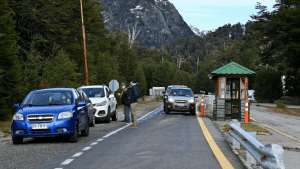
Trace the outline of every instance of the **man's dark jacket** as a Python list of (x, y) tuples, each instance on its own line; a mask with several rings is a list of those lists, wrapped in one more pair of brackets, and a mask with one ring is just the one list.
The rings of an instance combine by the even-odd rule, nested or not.
[(124, 89), (121, 97), (121, 101), (123, 105), (130, 106), (129, 97), (131, 90), (131, 86), (128, 86), (128, 87)]
[(133, 103), (137, 103), (138, 102), (138, 98), (139, 88), (140, 84), (139, 83), (135, 83), (137, 84), (133, 85), (129, 96), (129, 100), (130, 104)]

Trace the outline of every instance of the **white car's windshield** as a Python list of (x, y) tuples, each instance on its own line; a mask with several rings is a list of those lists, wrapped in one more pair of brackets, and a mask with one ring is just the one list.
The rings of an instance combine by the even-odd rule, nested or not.
[(22, 103), (21, 106), (36, 106), (55, 105), (69, 105), (73, 103), (73, 96), (71, 91), (61, 90), (47, 90), (43, 91), (35, 91), (28, 94)]
[(172, 96), (193, 96), (193, 94), (191, 90), (189, 89), (173, 89), (175, 88), (171, 89), (170, 94)]
[(88, 97), (105, 97), (104, 90), (103, 88), (82, 88), (84, 89), (79, 89), (85, 92)]

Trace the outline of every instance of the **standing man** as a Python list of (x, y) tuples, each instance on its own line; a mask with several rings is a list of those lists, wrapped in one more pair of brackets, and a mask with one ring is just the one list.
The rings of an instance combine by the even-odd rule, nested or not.
[(133, 125), (130, 126), (130, 128), (137, 128), (137, 120), (136, 109), (138, 102), (138, 98), (139, 88), (140, 84), (135, 81), (137, 80), (133, 79), (132, 78), (131, 82), (130, 82), (132, 87), (131, 90), (129, 97), (130, 108), (131, 110), (131, 114)]
[(120, 122), (127, 122), (125, 123), (129, 124), (129, 116), (130, 106), (129, 99), (128, 99), (130, 94), (131, 88), (130, 84), (129, 86), (128, 84), (127, 89), (125, 83), (122, 83), (121, 86), (122, 90), (123, 89), (121, 97), (121, 99), (123, 106), (123, 110), (125, 117), (126, 118), (122, 121)]

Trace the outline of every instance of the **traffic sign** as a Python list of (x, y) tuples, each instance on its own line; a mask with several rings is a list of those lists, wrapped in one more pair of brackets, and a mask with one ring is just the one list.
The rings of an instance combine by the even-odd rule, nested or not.
[(116, 80), (111, 80), (109, 83), (109, 87), (112, 91), (116, 92), (114, 91), (118, 90), (119, 86), (119, 82)]

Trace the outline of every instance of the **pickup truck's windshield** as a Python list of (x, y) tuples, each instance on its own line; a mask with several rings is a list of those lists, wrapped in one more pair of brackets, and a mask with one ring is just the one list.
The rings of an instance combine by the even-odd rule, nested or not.
[(191, 90), (189, 89), (173, 89), (175, 88), (171, 89), (170, 94), (172, 96), (189, 96), (189, 97), (193, 96), (193, 94)]
[(27, 106), (31, 107), (33, 106), (37, 106), (64, 105), (69, 105), (73, 103), (73, 95), (71, 91), (65, 90), (44, 90), (40, 91), (34, 91), (28, 94), (24, 100), (21, 105), (21, 107)]
[(104, 90), (103, 88), (86, 88), (82, 89), (79, 89), (85, 92), (88, 97), (105, 97)]

